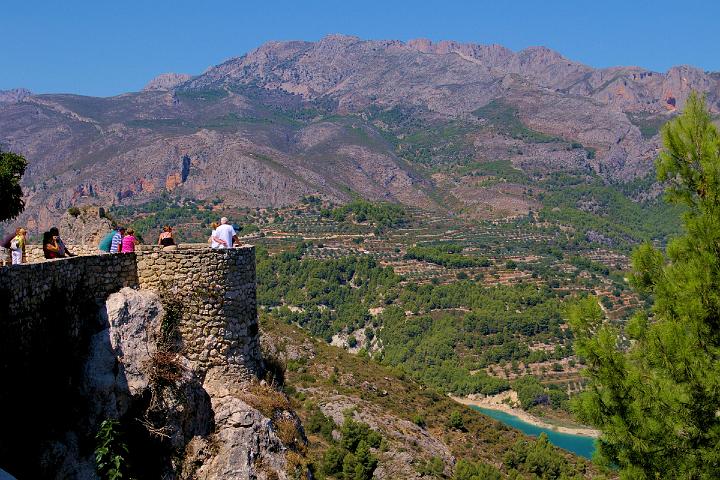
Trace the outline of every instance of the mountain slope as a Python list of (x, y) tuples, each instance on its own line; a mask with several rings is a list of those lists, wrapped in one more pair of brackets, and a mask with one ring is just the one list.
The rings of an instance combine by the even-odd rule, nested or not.
[[(71, 205), (137, 203), (165, 194), (202, 199), (218, 198), (230, 206), (275, 206), (292, 203), (305, 195), (318, 192), (335, 201), (345, 201), (355, 194), (376, 200), (387, 200), (433, 209), (473, 210), (474, 191), (453, 167), (474, 162), (508, 160), (525, 172), (584, 171), (615, 181), (641, 177), (649, 172), (658, 147), (657, 129), (681, 107), (691, 88), (706, 91), (712, 110), (719, 111), (720, 75), (678, 66), (663, 74), (634, 67), (596, 69), (574, 62), (546, 48), (534, 47), (515, 53), (503, 47), (428, 41), (366, 41), (336, 34), (315, 42), (270, 42), (241, 57), (231, 59), (195, 77), (167, 73), (152, 81), (144, 91), (104, 99), (71, 95), (34, 95), (22, 90), (0, 93), (0, 146), (25, 154), (31, 163), (25, 177), (28, 211), (20, 221), (35, 230), (43, 229)], [(435, 178), (438, 168), (448, 170), (453, 187)]]
[[(511, 454), (538, 443), (511, 429), (434, 391), (429, 390), (366, 358), (361, 358), (312, 338), (298, 328), (283, 323), (269, 315), (262, 315), (262, 339), (266, 357), (274, 358), (288, 369), (285, 374), (285, 390), (293, 396), (293, 406), (302, 417), (310, 440), (310, 457), (319, 460), (333, 443), (314, 429), (319, 411), (333, 422), (333, 429), (338, 430), (346, 415), (365, 423), (384, 437), (383, 444), (376, 453), (380, 462), (373, 476), (380, 479), (445, 478), (451, 475), (459, 461), (478, 462), (493, 466), (513, 478), (536, 478), (532, 472), (552, 478), (597, 478), (598, 468), (586, 461), (560, 449), (549, 447), (544, 454), (513, 464)], [(453, 428), (448, 425), (453, 412), (460, 415), (465, 425), (461, 428)], [(435, 472), (428, 472), (428, 465), (436, 463)]]

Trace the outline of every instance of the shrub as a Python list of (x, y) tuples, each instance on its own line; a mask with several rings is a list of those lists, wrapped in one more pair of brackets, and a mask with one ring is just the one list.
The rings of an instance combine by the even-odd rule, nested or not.
[(462, 459), (457, 462), (452, 480), (500, 480), (503, 476), (498, 469), (490, 465), (482, 463), (474, 463)]
[(324, 454), (322, 462), (322, 469), (325, 474), (329, 475), (333, 475), (342, 471), (343, 467), (343, 461), (347, 452), (343, 449), (337, 446), (331, 446)]
[(307, 419), (304, 423), (305, 428), (308, 433), (315, 434), (320, 434), (326, 441), (332, 441), (332, 432), (335, 428), (335, 424), (333, 420), (323, 414), (319, 407), (315, 406), (310, 411)]
[(455, 430), (461, 430), (461, 431), (465, 429), (464, 422), (462, 415), (458, 410), (454, 410), (451, 414), (448, 421), (448, 427)]
[(128, 448), (126, 444), (122, 439), (120, 431), (120, 424), (117, 420), (107, 419), (101, 423), (95, 438), (96, 442), (95, 457), (95, 461), (98, 474), (102, 479), (114, 480), (128, 477), (126, 458), (128, 454)]
[(298, 430), (296, 423), (292, 418), (283, 417), (275, 422), (275, 429), (278, 437), (285, 447), (295, 449), (304, 444), (302, 436)]

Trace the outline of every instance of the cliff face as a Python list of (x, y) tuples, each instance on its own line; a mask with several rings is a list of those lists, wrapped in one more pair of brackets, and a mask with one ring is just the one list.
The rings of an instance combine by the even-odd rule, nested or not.
[(305, 436), (286, 396), (260, 379), (264, 369), (260, 354), (255, 297), (254, 257), (252, 248), (239, 248), (223, 252), (181, 249), (161, 254), (152, 248), (135, 254), (87, 256), (0, 269), (0, 375), (9, 387), (0, 391), (0, 465), (19, 478), (98, 478), (95, 459), (96, 434), (104, 420), (118, 420), (117, 436), (129, 446), (121, 465), (137, 478), (285, 478), (302, 466), (288, 465), (285, 455), (292, 451), (298, 460)]
[[(275, 206), (293, 203), (306, 194), (321, 193), (338, 202), (349, 198), (352, 191), (374, 200), (390, 200), (431, 209), (444, 208), (433, 200), (440, 185), (422, 170), (427, 166), (508, 158), (523, 170), (591, 169), (605, 178), (622, 181), (647, 174), (658, 147), (657, 127), (681, 109), (692, 88), (706, 93), (712, 111), (720, 111), (720, 76), (687, 66), (674, 67), (664, 74), (635, 67), (596, 69), (571, 61), (542, 46), (514, 52), (500, 46), (426, 41), (368, 41), (336, 34), (315, 42), (270, 42), (243, 56), (231, 59), (195, 77), (167, 74), (152, 81), (144, 91), (104, 99), (71, 95), (33, 95), (23, 90), (0, 94), (0, 145), (24, 154), (31, 162), (24, 180), (29, 208), (19, 222), (40, 230), (52, 223), (71, 205), (145, 202), (166, 192), (200, 199), (221, 198), (228, 206)], [(571, 155), (566, 153), (570, 144), (580, 144), (594, 154)]]
[(206, 373), (194, 368), (181, 349), (173, 351), (164, 343), (163, 320), (167, 315), (160, 298), (153, 292), (124, 289), (110, 296), (106, 304), (107, 314), (106, 327), (91, 338), (89, 357), (83, 368), (82, 393), (88, 404), (89, 411), (80, 428), (66, 433), (64, 438), (69, 440), (54, 442), (49, 450), (54, 456), (47, 458), (43, 468), (57, 478), (96, 478), (94, 452), (83, 449), (81, 439), (91, 439), (103, 419), (119, 419), (121, 425), (129, 426), (127, 464), (145, 478), (221, 478), (236, 479), (265, 478), (272, 472), (279, 478), (286, 478), (285, 447), (277, 434), (278, 418), (296, 419), (291, 411), (274, 412), (276, 418), (270, 418), (246, 402), (247, 391), (258, 388), (257, 380), (248, 379), (238, 366), (211, 367)]

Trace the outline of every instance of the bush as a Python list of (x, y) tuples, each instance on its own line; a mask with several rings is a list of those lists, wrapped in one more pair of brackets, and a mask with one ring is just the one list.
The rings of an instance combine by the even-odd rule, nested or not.
[(72, 216), (77, 218), (81, 213), (81, 210), (77, 207), (73, 206), (73, 207), (68, 208), (67, 213)]
[(319, 407), (316, 406), (312, 408), (308, 417), (304, 424), (306, 431), (312, 434), (320, 434), (326, 441), (332, 441), (332, 432), (335, 428), (335, 424), (333, 420), (323, 414)]
[(493, 466), (482, 463), (474, 463), (462, 459), (457, 462), (452, 480), (500, 480), (502, 477), (500, 471)]
[(455, 430), (461, 430), (461, 431), (465, 429), (464, 422), (462, 415), (459, 411), (455, 410), (451, 414), (448, 421), (448, 427)]
[(444, 473), (444, 469), (445, 465), (441, 458), (437, 457), (433, 457), (426, 462), (423, 462), (419, 465), (418, 472), (419, 473), (424, 476), (429, 476), (437, 478), (442, 478)]
[(547, 403), (547, 395), (543, 386), (534, 376), (526, 376), (515, 380), (512, 384), (513, 389), (517, 392), (521, 407), (526, 410), (535, 405)]
[[(347, 480), (371, 480), (378, 461), (370, 452), (370, 448), (379, 448), (383, 438), (376, 432), (370, 429), (367, 424), (354, 421), (348, 416), (345, 420), (341, 429), (342, 437), (339, 445), (334, 445), (325, 452), (322, 463), (323, 472), (328, 475), (334, 475)], [(336, 475), (342, 472), (342, 476)]]
[(95, 460), (97, 471), (100, 477), (112, 480), (124, 478), (128, 478), (126, 458), (128, 455), (128, 448), (122, 438), (120, 431), (120, 424), (117, 420), (111, 419), (106, 419), (100, 425), (95, 437), (96, 443), (95, 456)]
[(333, 475), (342, 471), (343, 467), (343, 461), (347, 452), (343, 449), (337, 446), (331, 446), (324, 454), (322, 462), (322, 469), (325, 474), (329, 475)]
[(354, 421), (351, 417), (346, 417), (341, 429), (342, 438), (340, 444), (344, 448), (350, 451), (355, 451), (360, 442), (364, 441), (371, 447), (375, 448), (379, 447), (382, 438), (380, 434), (371, 429), (367, 424)]

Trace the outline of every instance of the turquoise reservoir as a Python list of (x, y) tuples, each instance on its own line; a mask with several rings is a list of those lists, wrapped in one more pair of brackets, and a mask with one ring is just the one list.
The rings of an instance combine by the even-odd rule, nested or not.
[(509, 426), (517, 429), (528, 435), (536, 437), (545, 432), (550, 442), (554, 445), (586, 458), (590, 460), (595, 449), (595, 440), (589, 437), (557, 432), (550, 429), (542, 428), (528, 423), (515, 416), (502, 411), (483, 408), (473, 406), (472, 408)]

